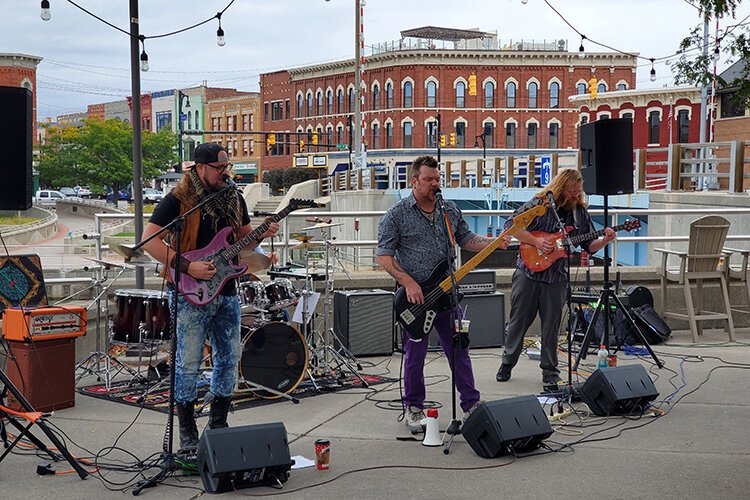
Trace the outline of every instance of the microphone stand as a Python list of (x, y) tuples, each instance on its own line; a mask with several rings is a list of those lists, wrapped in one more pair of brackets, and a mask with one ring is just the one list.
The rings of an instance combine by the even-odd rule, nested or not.
[(452, 419), (445, 433), (449, 438), (443, 447), (443, 454), (449, 454), (454, 439), (456, 435), (461, 434), (461, 421), (457, 419), (455, 362), (456, 356), (456, 351), (460, 346), (460, 330), (458, 327), (456, 317), (456, 310), (461, 299), (456, 283), (454, 266), (456, 257), (455, 248), (452, 244), (449, 222), (442, 195), (439, 189), (435, 191), (436, 201), (436, 210), (439, 210), (443, 224), (443, 228), (445, 232), (445, 244), (444, 251), (447, 261), (447, 272), (451, 280), (451, 288), (448, 296), (450, 301), (449, 316), (449, 322), (451, 330), (452, 351), (451, 352), (451, 379)]
[(561, 233), (561, 239), (562, 245), (566, 250), (566, 304), (568, 317), (567, 362), (567, 383), (566, 388), (567, 394), (572, 396), (574, 392), (573, 388), (572, 373), (572, 348), (573, 326), (572, 293), (572, 288), (570, 272), (571, 262), (571, 253), (573, 245), (564, 223), (559, 215), (553, 193), (548, 191), (547, 196), (558, 227)]
[[(179, 287), (181, 274), (180, 268), (182, 259), (181, 242), (184, 221), (193, 213), (198, 210), (204, 205), (229, 190), (234, 188), (234, 183), (228, 182), (226, 186), (203, 199), (198, 204), (131, 248), (132, 256), (136, 255), (143, 246), (158, 236), (169, 230), (175, 243), (174, 276), (174, 286), (172, 292), (172, 301), (170, 313), (170, 330), (171, 338), (170, 347), (171, 359), (176, 360), (177, 334), (178, 302)], [(158, 461), (159, 471), (153, 476), (143, 479), (136, 484), (132, 492), (135, 497), (145, 488), (154, 487), (165, 479), (173, 472), (178, 470), (173, 449), (174, 409), (175, 365), (170, 369), (169, 386), (169, 397), (168, 401), (169, 409), (166, 432), (163, 441), (163, 449)], [(168, 269), (170, 263), (166, 262)]]

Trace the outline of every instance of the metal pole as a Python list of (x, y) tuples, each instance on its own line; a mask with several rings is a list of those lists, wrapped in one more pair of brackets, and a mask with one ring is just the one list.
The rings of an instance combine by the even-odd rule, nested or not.
[(436, 139), (437, 155), (437, 160), (438, 164), (440, 164), (441, 158), (441, 116), (439, 112), (437, 115), (437, 130), (436, 135), (437, 141)]
[(182, 99), (184, 94), (178, 89), (178, 118), (177, 116), (178, 124), (178, 154), (179, 158), (177, 167), (176, 168), (176, 172), (179, 173), (182, 171), (183, 153), (183, 133), (182, 110)]
[[(707, 107), (707, 86), (704, 79), (701, 88), (700, 128), (699, 137), (699, 143), (706, 143), (706, 129)], [(711, 14), (706, 9), (704, 20), (703, 53), (704, 58), (708, 58), (709, 15)], [(697, 188), (706, 188), (706, 178), (702, 176), (697, 178)], [(700, 147), (700, 158), (704, 159), (706, 156), (706, 148)], [(699, 164), (699, 173), (705, 173), (706, 164)], [(695, 165), (692, 172), (695, 173)]]
[(362, 157), (362, 102), (361, 100), (363, 95), (362, 88), (362, 43), (361, 20), (362, 9), (361, 0), (355, 0), (355, 89), (354, 132), (354, 151), (358, 164)]
[[(132, 117), (131, 117), (133, 137), (132, 153), (133, 159), (133, 198), (135, 210), (134, 230), (136, 244), (140, 243), (143, 230), (142, 147), (141, 102), (140, 62), (139, 55), (139, 27), (138, 0), (130, 0), (129, 4), (130, 30), (131, 81), (132, 107)], [(144, 269), (136, 266), (136, 288), (144, 288)], [(113, 198), (117, 204), (117, 193), (113, 191)]]

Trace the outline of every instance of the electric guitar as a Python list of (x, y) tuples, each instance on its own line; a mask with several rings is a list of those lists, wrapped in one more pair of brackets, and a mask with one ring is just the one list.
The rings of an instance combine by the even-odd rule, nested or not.
[[(520, 244), (520, 254), (525, 265), (529, 269), (535, 272), (540, 272), (546, 270), (556, 261), (567, 256), (566, 248), (563, 245), (561, 232), (549, 233), (542, 231), (532, 231), (531, 234), (537, 237), (541, 237), (553, 243), (554, 247), (553, 251), (545, 254), (536, 246), (524, 243)], [(600, 237), (605, 234), (605, 230), (604, 229), (575, 236), (570, 238), (573, 245)], [(634, 230), (640, 227), (641, 223), (639, 219), (625, 221), (622, 225), (611, 227), (616, 232), (623, 230), (630, 231)], [(566, 232), (569, 232), (572, 228), (566, 226)]]
[[(413, 304), (408, 302), (405, 287), (399, 287), (394, 296), (394, 305), (397, 319), (412, 339), (420, 339), (425, 337), (430, 333), (437, 315), (450, 307), (450, 297), (446, 294), (452, 289), (452, 279), (447, 274), (448, 263), (444, 261), (435, 267), (428, 279), (418, 283), (423, 290), (424, 304)], [(469, 260), (454, 273), (456, 284), (499, 247), (504, 236), (512, 234), (519, 229), (527, 227), (535, 218), (545, 213), (546, 209), (543, 205), (538, 205), (513, 218), (513, 225), (501, 233), (495, 240)]]
[[(247, 269), (247, 264), (236, 264), (231, 260), (237, 256), (243, 248), (260, 238), (262, 234), (266, 232), (272, 222), (278, 222), (297, 209), (317, 207), (318, 205), (311, 200), (292, 199), (287, 206), (254, 229), (234, 244), (229, 244), (228, 239), (233, 230), (231, 226), (226, 227), (219, 231), (208, 245), (202, 248), (187, 252), (182, 256), (190, 262), (213, 260), (216, 272), (210, 280), (199, 280), (186, 273), (181, 273), (178, 291), (190, 303), (197, 306), (206, 305), (214, 300), (227, 281), (244, 274)], [(170, 271), (173, 281), (175, 277), (175, 270), (170, 268)]]

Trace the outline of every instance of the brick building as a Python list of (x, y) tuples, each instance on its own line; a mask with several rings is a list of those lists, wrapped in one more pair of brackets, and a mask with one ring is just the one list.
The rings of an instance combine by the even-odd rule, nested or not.
[[(478, 136), (483, 135), (487, 148), (576, 148), (577, 109), (566, 99), (568, 95), (586, 92), (588, 81), (595, 75), (602, 90), (631, 89), (635, 84), (636, 60), (631, 56), (612, 53), (587, 53), (584, 59), (567, 50), (567, 41), (539, 42), (529, 41), (509, 43), (498, 40), (493, 33), (435, 28), (417, 28), (397, 42), (376, 45), (365, 61), (365, 101), (363, 113), (367, 149), (420, 148), (434, 146), (437, 136), (436, 117), (441, 115), (441, 133), (455, 133), (457, 147), (472, 147)], [(349, 143), (349, 119), (354, 110), (354, 60), (344, 60), (259, 75), (263, 112), (262, 131), (275, 132), (277, 144), (268, 152), (264, 149), (263, 168), (282, 168), (292, 166), (291, 156), (297, 149), (299, 138), (304, 137), (310, 145), (313, 132), (318, 132), (320, 144)], [(471, 74), (476, 76), (476, 95), (470, 95)], [(439, 49), (434, 42), (438, 40), (444, 41)]]
[[(209, 100), (207, 104), (205, 130), (205, 141), (210, 142), (216, 142), (225, 146), (236, 173), (238, 183), (245, 183), (254, 182), (258, 175), (260, 163), (260, 156), (264, 143), (264, 138), (255, 135), (245, 134), (239, 134), (235, 132), (249, 132), (257, 130), (258, 116), (260, 98), (258, 92), (237, 92), (237, 95), (216, 98)], [(217, 132), (223, 133), (208, 133), (208, 131)]]
[[(152, 98), (151, 94), (143, 94), (141, 97), (141, 126), (143, 131), (154, 131), (152, 124)], [(131, 116), (132, 121), (132, 96), (128, 96), (127, 101)]]
[(29, 89), (32, 93), (32, 125), (33, 141), (36, 142), (37, 138), (36, 128), (37, 124), (36, 79), (36, 69), (42, 58), (40, 57), (22, 54), (4, 53), (0, 55), (0, 86), (13, 87), (21, 87)]

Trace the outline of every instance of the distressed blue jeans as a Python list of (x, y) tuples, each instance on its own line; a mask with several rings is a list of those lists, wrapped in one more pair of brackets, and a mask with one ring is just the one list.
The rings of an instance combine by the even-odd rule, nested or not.
[[(197, 382), (206, 339), (210, 340), (212, 348), (213, 373), (212, 373), (210, 389), (215, 396), (228, 397), (233, 394), (241, 352), (240, 331), (240, 308), (238, 295), (228, 296), (219, 295), (210, 303), (203, 306), (194, 306), (180, 296), (178, 300), (177, 339), (176, 359), (174, 364), (175, 374), (175, 399), (179, 404), (197, 400)], [(174, 295), (170, 292), (169, 297), (171, 308)]]

